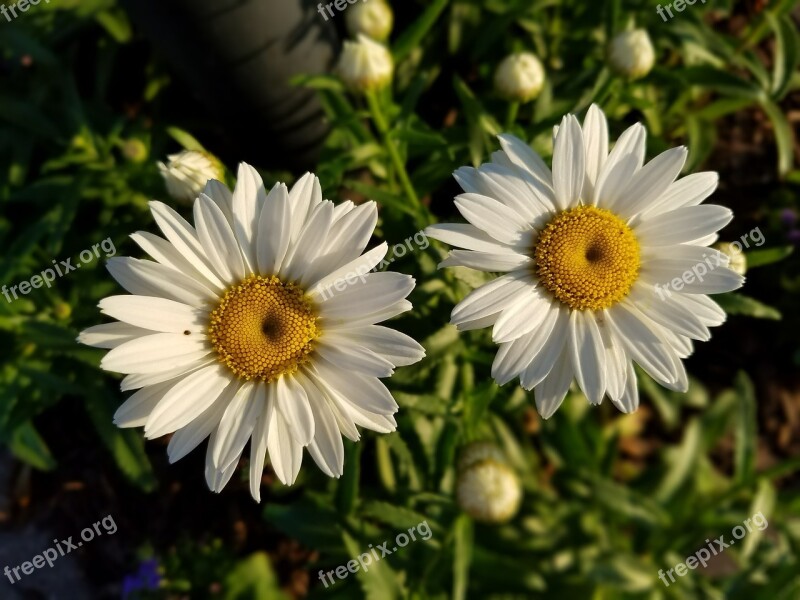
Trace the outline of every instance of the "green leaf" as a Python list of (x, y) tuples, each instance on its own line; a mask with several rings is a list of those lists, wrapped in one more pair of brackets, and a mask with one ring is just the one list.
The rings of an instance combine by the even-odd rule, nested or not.
[(414, 48), (419, 46), (431, 29), (436, 23), (440, 15), (449, 4), (449, 0), (433, 0), (422, 13), (402, 34), (395, 43), (392, 52), (396, 63), (399, 62), (405, 58)]
[(752, 481), (755, 473), (755, 463), (757, 439), (757, 426), (756, 401), (752, 382), (744, 371), (739, 371), (735, 380), (735, 386), (738, 397), (738, 416), (735, 435), (736, 443), (734, 461), (735, 478), (738, 483), (746, 483)]
[(685, 171), (692, 171), (698, 168), (706, 160), (713, 150), (716, 142), (716, 130), (713, 121), (705, 120), (689, 114), (686, 118), (686, 124), (690, 150)]
[(132, 28), (125, 12), (120, 8), (112, 10), (106, 10), (96, 14), (95, 18), (104, 28), (114, 40), (121, 44), (129, 42), (132, 36)]
[(280, 530), (304, 544), (321, 552), (334, 553), (341, 552), (340, 536), (341, 532), (338, 516), (332, 504), (324, 505), (319, 500), (307, 497), (289, 505), (271, 504), (265, 507), (264, 514), (265, 518)]
[(207, 152), (200, 142), (193, 136), (187, 132), (175, 126), (166, 128), (167, 133), (185, 149), (188, 150), (192, 150), (200, 152)]
[(453, 592), (452, 596), (453, 600), (466, 600), (468, 587), (470, 565), (472, 556), (472, 552), (474, 533), (474, 528), (472, 520), (466, 515), (462, 514), (455, 521), (453, 531), (454, 548), (453, 575)]
[(678, 73), (687, 83), (718, 92), (726, 96), (756, 101), (764, 97), (764, 93), (754, 84), (742, 78), (727, 71), (706, 65), (685, 67)]
[(47, 445), (35, 428), (31, 421), (27, 421), (19, 426), (11, 433), (8, 445), (10, 450), (16, 457), (37, 469), (45, 471), (53, 470), (57, 465)]
[[(355, 576), (361, 585), (366, 600), (394, 600), (402, 598), (403, 594), (396, 575), (392, 569), (387, 559), (375, 561), (368, 548), (363, 548), (356, 539), (350, 536), (347, 532), (343, 532), (342, 537), (348, 554), (353, 557), (360, 557), (367, 566), (362, 569), (360, 564)], [(371, 564), (367, 564), (366, 556), (370, 558)]]
[(0, 120), (8, 122), (14, 128), (20, 128), (32, 134), (54, 142), (61, 138), (60, 132), (54, 123), (49, 119), (29, 100), (24, 101), (16, 99), (10, 96), (0, 95)]
[(782, 320), (782, 315), (778, 310), (740, 293), (727, 293), (725, 294), (714, 295), (714, 299), (727, 314), (732, 315), (741, 315), (755, 318), (759, 318), (775, 320)]
[(656, 499), (663, 504), (671, 498), (695, 472), (695, 466), (701, 453), (702, 434), (699, 420), (695, 418), (690, 421), (686, 427), (681, 445), (672, 449), (664, 456), (670, 466), (662, 480), (656, 493)]
[(226, 600), (248, 600), (256, 598), (275, 600), (285, 600), (289, 598), (281, 591), (279, 581), (273, 569), (268, 556), (265, 552), (256, 552), (238, 563), (225, 577), (223, 581), (223, 592), (222, 597)]
[(104, 392), (99, 390), (91, 390), (86, 393), (85, 407), (96, 430), (105, 445), (110, 451), (118, 467), (129, 480), (142, 490), (148, 492), (155, 490), (157, 486), (157, 481), (144, 448), (144, 443), (139, 433), (131, 429), (121, 429), (113, 424), (113, 412), (110, 400)]
[(778, 154), (778, 172), (781, 177), (785, 176), (792, 170), (794, 163), (794, 131), (792, 126), (784, 114), (783, 109), (769, 99), (763, 99), (760, 103), (763, 109), (771, 121), (776, 139)]
[(747, 262), (747, 268), (750, 269), (772, 264), (780, 261), (791, 255), (794, 249), (793, 246), (780, 247), (749, 251), (745, 255)]
[(345, 454), (344, 473), (337, 483), (336, 496), (336, 504), (340, 513), (345, 515), (351, 513), (355, 504), (358, 494), (360, 475), (361, 471), (360, 466), (360, 457), (363, 444), (350, 442), (345, 442)]
[(743, 542), (742, 559), (746, 561), (751, 557), (763, 537), (763, 532), (767, 527), (768, 520), (772, 517), (776, 503), (776, 492), (775, 488), (770, 480), (766, 478), (759, 479), (757, 492), (750, 506), (749, 514), (755, 516), (760, 514), (759, 521), (763, 518), (764, 522), (762, 526), (752, 520), (749, 527), (745, 524), (749, 531)]
[(402, 506), (398, 506), (387, 502), (371, 500), (363, 503), (359, 511), (359, 517), (370, 519), (389, 526), (398, 531), (406, 531), (417, 526), (419, 524), (427, 521), (426, 515), (412, 510)]
[(776, 16), (770, 11), (766, 11), (765, 15), (768, 23), (775, 33), (776, 41), (772, 80), (771, 95), (777, 100), (781, 100), (790, 88), (792, 77), (800, 62), (800, 34), (795, 24), (790, 16), (784, 15), (780, 17)]

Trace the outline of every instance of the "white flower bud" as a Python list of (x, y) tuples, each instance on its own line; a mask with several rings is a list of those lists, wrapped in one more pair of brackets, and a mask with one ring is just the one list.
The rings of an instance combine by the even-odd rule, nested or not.
[(353, 37), (364, 34), (377, 41), (383, 41), (388, 38), (392, 30), (394, 18), (393, 12), (388, 3), (383, 0), (368, 0), (370, 1), (359, 2), (349, 8), (345, 14), (347, 29)]
[(630, 79), (637, 79), (643, 77), (649, 73), (655, 64), (655, 51), (647, 31), (643, 29), (634, 29), (636, 30), (622, 32), (613, 38), (609, 44), (608, 57), (611, 68), (621, 75)]
[(456, 496), (459, 507), (475, 520), (486, 523), (497, 524), (510, 520), (518, 511), (522, 495), (521, 483), (515, 473), (506, 465), (494, 459), (484, 459), (473, 464), (458, 475)]
[(391, 82), (394, 68), (392, 56), (386, 47), (363, 34), (359, 34), (356, 41), (345, 41), (337, 69), (340, 77), (348, 87), (357, 91), (364, 91), (384, 87)]
[(494, 85), (499, 94), (508, 100), (524, 103), (535, 99), (540, 93), (543, 87), (545, 79), (545, 72), (542, 64), (536, 56), (527, 52), (508, 55), (500, 64), (495, 72)]
[(745, 255), (742, 250), (741, 243), (739, 242), (720, 242), (714, 245), (714, 248), (720, 251), (728, 256), (730, 260), (728, 267), (729, 268), (738, 274), (744, 276), (747, 270), (747, 260)]
[(204, 189), (209, 179), (221, 180), (224, 174), (222, 166), (219, 160), (211, 154), (203, 152), (190, 150), (185, 150), (176, 154), (168, 155), (168, 164), (159, 162), (158, 167), (165, 181), (168, 193), (176, 201), (187, 204), (192, 203)]
[(490, 442), (473, 442), (468, 444), (461, 450), (457, 466), (457, 472), (463, 471), (476, 463), (486, 459), (492, 459), (502, 463), (505, 462), (505, 458), (501, 450), (494, 444)]

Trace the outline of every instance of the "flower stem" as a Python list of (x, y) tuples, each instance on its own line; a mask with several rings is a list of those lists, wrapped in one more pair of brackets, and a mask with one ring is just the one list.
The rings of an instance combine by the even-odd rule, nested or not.
[(389, 126), (382, 112), (376, 94), (372, 89), (365, 93), (370, 112), (374, 122), (380, 134), (381, 138), (399, 178), (402, 187), (410, 202), (416, 210), (426, 212), (415, 191), (409, 177), (403, 160), (400, 155), (394, 140), (391, 139), (389, 134), (390, 130)]
[(507, 132), (510, 131), (516, 121), (520, 105), (519, 102), (511, 101), (508, 106), (505, 129)]

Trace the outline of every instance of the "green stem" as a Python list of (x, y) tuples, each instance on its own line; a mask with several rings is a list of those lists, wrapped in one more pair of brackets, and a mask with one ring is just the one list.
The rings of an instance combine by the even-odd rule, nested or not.
[(516, 121), (520, 105), (519, 102), (511, 101), (508, 106), (505, 130), (510, 131)]
[(391, 139), (389, 134), (390, 130), (389, 126), (380, 108), (380, 105), (374, 91), (370, 90), (365, 93), (368, 105), (374, 122), (379, 132), (384, 145), (400, 180), (401, 186), (413, 207), (420, 212), (426, 212), (415, 191), (409, 177), (403, 160), (400, 155), (394, 140)]

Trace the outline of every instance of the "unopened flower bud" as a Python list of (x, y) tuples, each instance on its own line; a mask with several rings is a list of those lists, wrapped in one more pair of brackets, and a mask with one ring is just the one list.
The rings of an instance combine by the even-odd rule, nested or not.
[(545, 71), (539, 59), (533, 54), (525, 52), (508, 55), (500, 64), (495, 72), (494, 83), (496, 89), (501, 96), (510, 101), (525, 103), (534, 99), (539, 95), (543, 87), (545, 79)]
[(481, 441), (468, 444), (461, 449), (456, 471), (462, 472), (474, 464), (486, 459), (492, 459), (498, 462), (505, 462), (505, 457), (499, 448), (494, 443)]
[(208, 153), (190, 150), (185, 150), (177, 154), (169, 155), (167, 164), (159, 162), (158, 167), (165, 181), (168, 192), (172, 198), (179, 202), (188, 204), (193, 202), (205, 188), (207, 182), (212, 179), (221, 180), (223, 176), (223, 167), (217, 158)]
[(146, 146), (141, 140), (134, 138), (122, 142), (121, 149), (122, 154), (126, 160), (136, 163), (141, 163), (148, 159), (148, 151)]
[(621, 75), (632, 80), (646, 76), (651, 70), (655, 63), (655, 51), (647, 31), (642, 28), (623, 32), (614, 37), (609, 44), (608, 57), (611, 68)]
[(356, 91), (364, 91), (382, 88), (391, 82), (394, 68), (392, 56), (386, 47), (363, 34), (359, 34), (356, 41), (345, 41), (338, 65), (337, 70), (341, 78), (347, 86)]
[(747, 260), (745, 255), (739, 242), (719, 242), (713, 247), (728, 256), (730, 260), (727, 267), (740, 275), (745, 276), (747, 269)]
[(494, 459), (484, 459), (473, 464), (458, 475), (456, 494), (458, 504), (462, 510), (477, 521), (493, 524), (503, 523), (514, 517), (520, 506), (522, 491), (519, 479), (510, 467)]
[(353, 37), (363, 34), (377, 41), (383, 41), (388, 38), (392, 30), (394, 18), (393, 11), (387, 2), (383, 0), (370, 0), (366, 2), (359, 2), (348, 9), (345, 18), (348, 31)]

